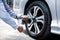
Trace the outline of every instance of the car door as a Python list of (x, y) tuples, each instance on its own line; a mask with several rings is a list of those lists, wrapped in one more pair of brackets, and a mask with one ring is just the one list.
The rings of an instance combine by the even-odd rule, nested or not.
[(57, 6), (57, 13), (58, 25), (60, 28), (60, 0), (56, 0), (57, 4), (56, 8)]

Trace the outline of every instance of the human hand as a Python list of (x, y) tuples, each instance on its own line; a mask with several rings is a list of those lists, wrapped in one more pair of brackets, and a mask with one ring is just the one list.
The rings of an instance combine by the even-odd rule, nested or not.
[(22, 16), (22, 20), (26, 22), (27, 20), (28, 22), (28, 17), (29, 16), (26, 15)]

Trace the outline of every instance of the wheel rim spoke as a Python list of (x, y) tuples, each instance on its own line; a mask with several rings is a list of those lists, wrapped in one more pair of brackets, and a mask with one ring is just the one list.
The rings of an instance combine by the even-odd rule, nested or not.
[(44, 15), (37, 17), (36, 20), (38, 22), (42, 22), (40, 23), (44, 24)]
[(40, 8), (38, 6), (34, 6), (34, 10), (33, 17), (35, 17), (36, 16), (38, 11)]
[(34, 23), (35, 31), (36, 34), (40, 33), (40, 31), (38, 27), (37, 23)]
[(33, 26), (33, 24), (30, 24), (32, 25), (28, 28), (29, 30), (30, 32)]
[(44, 24), (44, 21), (42, 20), (37, 20), (37, 22), (42, 22), (40, 23)]
[(33, 25), (33, 20), (31, 18), (31, 22), (32, 23), (28, 24), (29, 30), (30, 31)]
[(44, 20), (44, 15), (43, 15), (41, 16), (40, 16), (36, 18), (37, 20), (40, 19)]
[(30, 26), (33, 24), (33, 20), (32, 19), (30, 24), (27, 25)]
[(30, 18), (34, 17), (33, 16), (29, 10), (28, 15), (28, 17)]

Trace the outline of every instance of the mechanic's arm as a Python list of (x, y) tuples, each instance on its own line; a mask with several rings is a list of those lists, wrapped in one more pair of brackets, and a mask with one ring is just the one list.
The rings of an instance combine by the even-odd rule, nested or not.
[(16, 13), (10, 10), (10, 8), (7, 3), (6, 0), (2, 0), (3, 3), (6, 10), (10, 15), (12, 17), (16, 19), (20, 19), (20, 17), (18, 17)]

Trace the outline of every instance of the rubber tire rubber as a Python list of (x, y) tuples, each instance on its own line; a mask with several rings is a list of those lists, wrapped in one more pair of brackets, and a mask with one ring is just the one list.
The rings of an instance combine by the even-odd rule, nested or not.
[(51, 30), (51, 26), (50, 26), (49, 22), (51, 22), (50, 17), (49, 13), (50, 15), (50, 13), (48, 8), (46, 4), (42, 1), (34, 1), (34, 2), (30, 4), (26, 10), (26, 13), (25, 14), (26, 16), (30, 8), (34, 6), (38, 6), (43, 10), (44, 14), (44, 20), (45, 18), (43, 30), (37, 35), (33, 36), (33, 34), (32, 36), (27, 27), (27, 22), (26, 25), (26, 29), (28, 33), (29, 36), (35, 39), (45, 39), (45, 38), (49, 36), (47, 35), (49, 35)]

